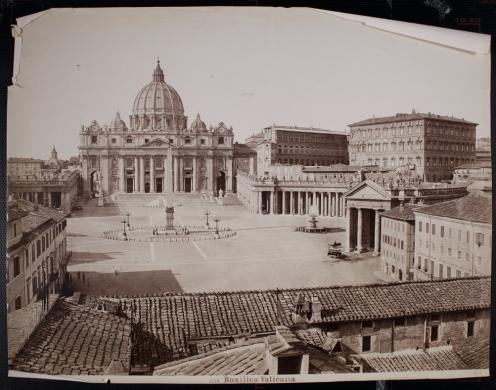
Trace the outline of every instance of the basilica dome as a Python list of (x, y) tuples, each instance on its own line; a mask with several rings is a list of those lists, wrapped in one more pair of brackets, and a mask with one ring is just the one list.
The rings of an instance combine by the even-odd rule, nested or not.
[(135, 98), (132, 111), (133, 115), (163, 115), (184, 116), (184, 109), (182, 101), (179, 95), (174, 88), (164, 82), (164, 74), (159, 60), (153, 74), (153, 81), (141, 89)]

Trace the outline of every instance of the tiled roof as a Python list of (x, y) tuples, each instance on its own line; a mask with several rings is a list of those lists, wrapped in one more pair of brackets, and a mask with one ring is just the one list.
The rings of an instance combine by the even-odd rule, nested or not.
[(349, 127), (356, 126), (363, 126), (367, 125), (397, 122), (425, 119), (439, 119), (452, 122), (456, 122), (460, 123), (476, 125), (477, 123), (467, 121), (464, 119), (457, 118), (450, 116), (445, 116), (429, 113), (398, 113), (394, 116), (378, 117), (374, 117), (350, 124)]
[(265, 363), (265, 342), (263, 338), (254, 338), (238, 344), (234, 344), (199, 355), (197, 355), (174, 362), (168, 363), (155, 368), (153, 375), (238, 375), (263, 374), (267, 371), (267, 367)]
[(334, 165), (326, 166), (304, 166), (302, 170), (304, 172), (355, 172), (362, 168), (359, 166), (351, 166), (343, 164), (332, 164)]
[(411, 221), (415, 221), (415, 216), (413, 212), (420, 207), (417, 205), (412, 205), (408, 204), (403, 206), (399, 206), (381, 213), (381, 216), (398, 220)]
[(63, 220), (68, 214), (67, 212), (61, 211), (38, 204), (37, 209), (34, 203), (24, 200), (17, 200), (17, 205), (18, 203), (19, 208), (27, 212), (31, 215), (36, 216), (47, 219), (51, 218), (52, 219), (57, 222)]
[(454, 345), (454, 349), (460, 357), (467, 365), (469, 367), (473, 369), (485, 369), (489, 368), (490, 356), (490, 343), (488, 338), (471, 337), (465, 340)]
[[(392, 318), (430, 313), (440, 313), (490, 307), (490, 277), (471, 277), (469, 278), (449, 279), (355, 286), (342, 286), (279, 290), (269, 290), (230, 292), (180, 294), (165, 296), (133, 298), (122, 298), (123, 309), (131, 315), (135, 323), (139, 323), (144, 334), (152, 335), (157, 342), (148, 346), (158, 355), (164, 354), (166, 361), (176, 360), (190, 355), (189, 341), (224, 337), (270, 333), (279, 322), (277, 316), (278, 296), (282, 310), (281, 323), (286, 326), (293, 325), (291, 313), (298, 294), (309, 299), (313, 296), (317, 296), (322, 304), (322, 323), (332, 323)], [(143, 365), (151, 352), (138, 343), (134, 356), (143, 356)]]
[(457, 199), (429, 206), (423, 207), (415, 212), (429, 215), (445, 217), (467, 221), (478, 222), (490, 224), (492, 221), (492, 198), (471, 196), (467, 196)]
[(44, 160), (31, 158), (15, 157), (10, 157), (7, 162), (8, 163), (38, 163), (43, 164), (44, 162)]
[(13, 207), (9, 207), (8, 210), (8, 222), (12, 222), (16, 220), (20, 219), (26, 216), (27, 214), (26, 212), (18, 208)]
[(352, 372), (351, 368), (346, 365), (351, 362), (342, 356), (331, 356), (326, 352), (312, 346), (308, 346), (291, 331), (287, 328), (277, 327), (277, 333), (264, 338), (259, 337), (247, 340), (241, 343), (232, 344), (226, 347), (161, 365), (154, 368), (153, 375), (248, 375), (252, 374), (259, 375), (267, 374), (269, 369), (266, 359), (266, 353), (269, 352), (273, 357), (288, 351), (297, 351), (302, 354), (309, 354), (310, 373), (323, 373)]
[(344, 132), (325, 129), (319, 128), (310, 127), (288, 126), (283, 126), (276, 125), (272, 126), (269, 126), (264, 129), (271, 129), (273, 128), (277, 130), (288, 131), (300, 132), (311, 133), (327, 134), (334, 135), (340, 135), (345, 136), (350, 135)]
[(359, 355), (369, 367), (363, 370), (378, 372), (395, 372), (449, 370), (459, 370), (469, 368), (463, 360), (455, 353), (451, 347), (446, 346), (424, 351), (420, 349), (412, 351), (403, 351), (391, 353), (377, 353), (365, 354)]
[(105, 370), (115, 371), (117, 367), (115, 360), (120, 360), (119, 367), (129, 372), (130, 346), (130, 329), (127, 320), (111, 313), (94, 310), (94, 308), (84, 305), (73, 304), (60, 299), (31, 336), (28, 341), (13, 361), (12, 369), (44, 374), (65, 374), (69, 375), (90, 374), (104, 374)]

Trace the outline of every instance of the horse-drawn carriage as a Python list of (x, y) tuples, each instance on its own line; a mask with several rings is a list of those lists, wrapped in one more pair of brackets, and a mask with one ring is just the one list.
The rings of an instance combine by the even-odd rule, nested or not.
[(343, 252), (341, 244), (335, 241), (333, 244), (329, 244), (328, 250), (328, 254), (327, 255), (332, 258), (341, 259), (345, 259), (346, 257), (347, 256), (343, 254)]

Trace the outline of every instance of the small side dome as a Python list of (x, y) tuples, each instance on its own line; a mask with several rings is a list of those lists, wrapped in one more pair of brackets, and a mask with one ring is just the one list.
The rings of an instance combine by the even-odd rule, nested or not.
[(206, 125), (201, 119), (199, 113), (198, 113), (194, 121), (192, 122), (191, 127), (192, 130), (205, 130), (207, 129)]
[(109, 127), (112, 131), (123, 131), (127, 130), (127, 128), (126, 124), (121, 118), (119, 112), (117, 112), (115, 118), (110, 122)]

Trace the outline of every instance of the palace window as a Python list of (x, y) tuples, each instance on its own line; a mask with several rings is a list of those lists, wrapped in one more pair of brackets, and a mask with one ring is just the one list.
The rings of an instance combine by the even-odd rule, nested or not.
[(20, 261), (18, 256), (17, 255), (14, 259), (14, 278), (19, 275), (21, 271), (20, 270), (21, 266), (20, 265)]
[(362, 339), (362, 352), (367, 352), (371, 351), (371, 336), (363, 336)]
[(479, 247), (484, 245), (484, 234), (479, 232), (480, 233), (476, 233), (476, 242)]
[(191, 144), (191, 139), (189, 138), (185, 138), (184, 140), (186, 145), (187, 143), (188, 145)]
[(437, 341), (439, 337), (439, 327), (438, 325), (434, 325), (432, 326), (431, 327), (431, 336), (430, 338), (431, 342)]
[(91, 136), (91, 142), (92, 144), (96, 144), (98, 141), (98, 137), (96, 135), (92, 135), (94, 136)]
[(218, 144), (224, 144), (224, 137), (219, 137), (218, 140)]
[(200, 142), (201, 145), (205, 145), (205, 139), (201, 139)]
[(133, 141), (134, 140), (130, 137), (129, 137), (127, 138), (126, 139), (126, 143), (131, 144)]
[(144, 142), (146, 145), (149, 141), (149, 139), (147, 138), (146, 139), (145, 137)]
[(112, 144), (116, 144), (116, 140), (117, 142), (116, 138), (112, 138)]
[(474, 336), (475, 321), (471, 320), (473, 321), (467, 321), (467, 337), (471, 337)]

